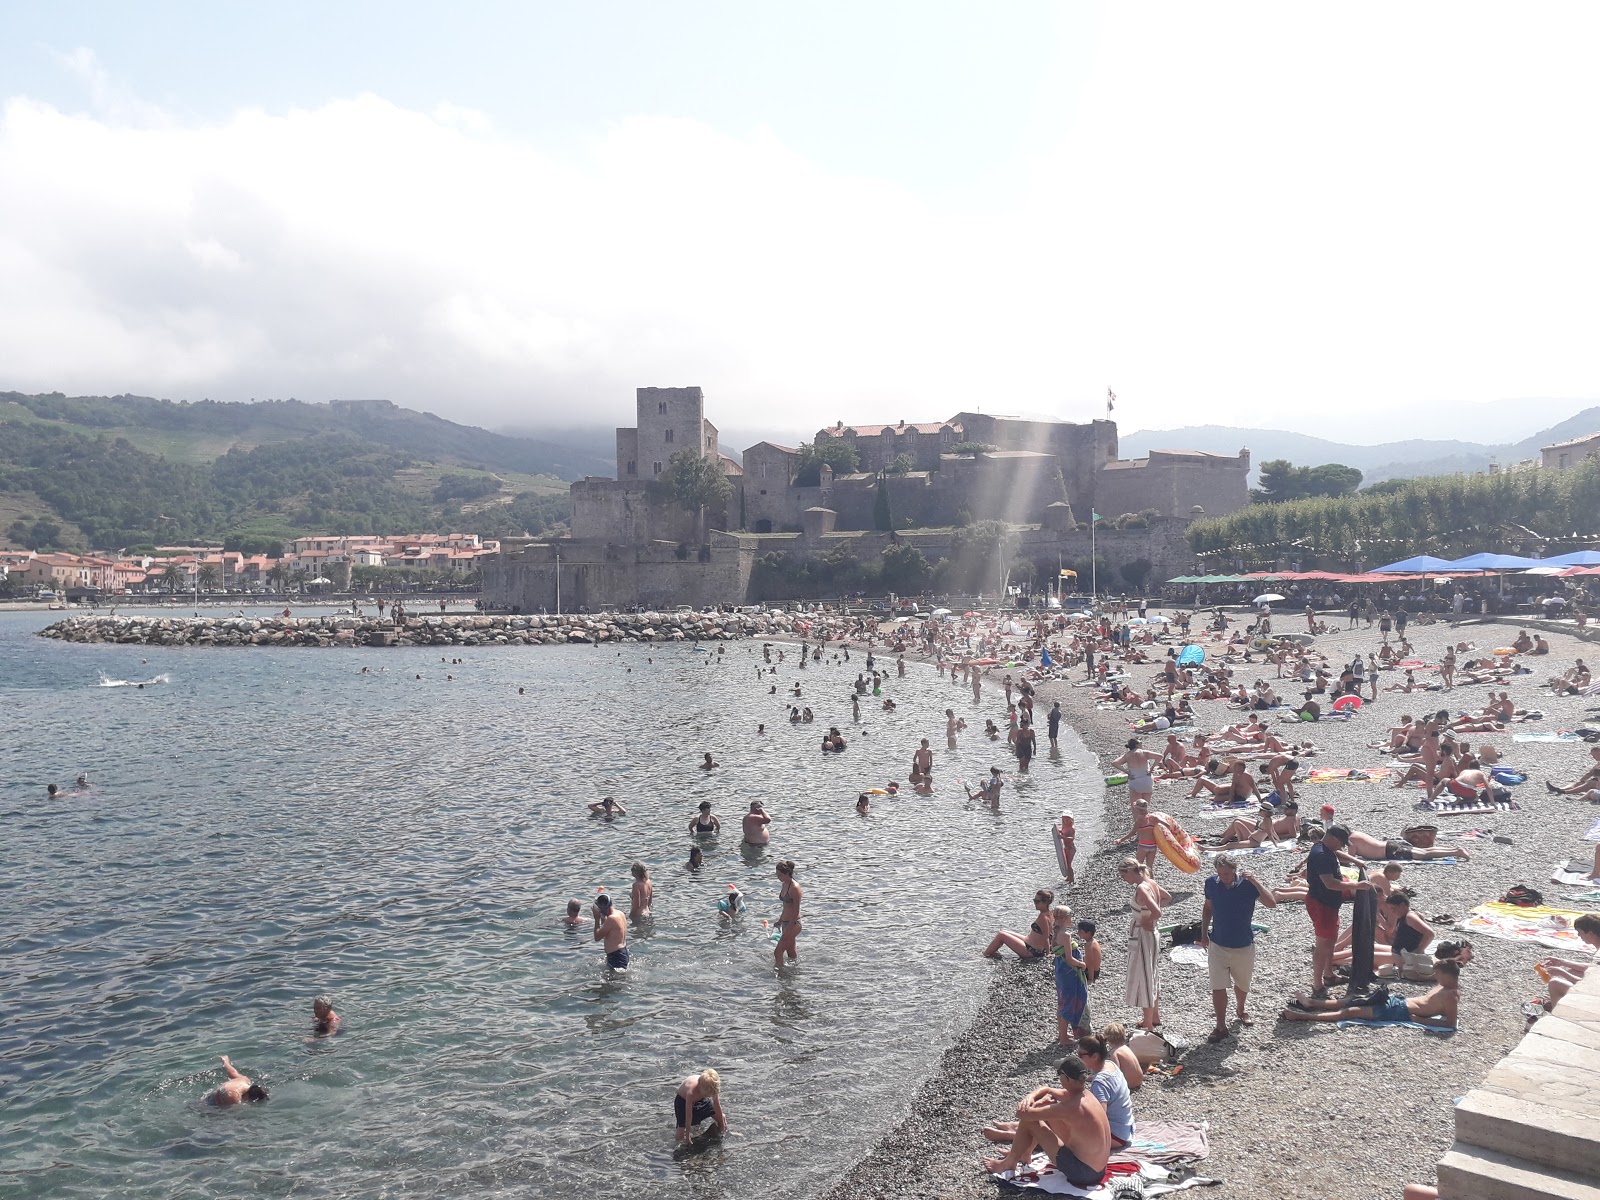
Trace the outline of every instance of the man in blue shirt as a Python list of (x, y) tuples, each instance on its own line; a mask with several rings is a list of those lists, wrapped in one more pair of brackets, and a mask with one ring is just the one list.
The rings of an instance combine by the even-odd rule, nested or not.
[(1271, 889), (1261, 884), (1250, 872), (1240, 872), (1235, 854), (1225, 851), (1215, 859), (1215, 873), (1205, 881), (1200, 945), (1206, 947), (1216, 1024), (1207, 1041), (1215, 1043), (1228, 1036), (1227, 1022), (1228, 990), (1231, 984), (1236, 998), (1236, 1011), (1241, 1027), (1253, 1024), (1245, 1006), (1255, 958), (1253, 916), (1258, 899), (1270, 909), (1278, 905)]

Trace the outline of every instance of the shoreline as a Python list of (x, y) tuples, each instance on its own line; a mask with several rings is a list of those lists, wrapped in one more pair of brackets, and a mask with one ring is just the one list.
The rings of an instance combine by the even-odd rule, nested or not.
[[(1249, 1006), (1255, 1024), (1212, 1046), (1204, 1039), (1214, 1023), (1206, 969), (1180, 967), (1161, 954), (1162, 1030), (1185, 1043), (1182, 1074), (1150, 1077), (1134, 1096), (1136, 1120), (1208, 1121), (1211, 1153), (1197, 1171), (1223, 1180), (1208, 1196), (1301, 1195), (1309, 1170), (1333, 1178), (1318, 1189), (1333, 1197), (1397, 1196), (1404, 1182), (1435, 1182), (1437, 1163), (1454, 1141), (1454, 1099), (1472, 1088), (1524, 1035), (1520, 1003), (1542, 991), (1531, 965), (1551, 953), (1536, 945), (1469, 934), (1477, 957), (1462, 986), (1460, 1032), (1445, 1036), (1407, 1029), (1342, 1029), (1277, 1023), (1277, 1014), (1293, 993), (1310, 985), (1311, 931), (1303, 905), (1286, 903), (1256, 915), (1264, 925)], [(1051, 972), (1008, 960), (1000, 965), (974, 1020), (912, 1091), (907, 1110), (824, 1195), (825, 1200), (907, 1200), (934, 1195), (953, 1200), (987, 1200), (1005, 1192), (978, 1165), (988, 1146), (978, 1131), (984, 1122), (1008, 1116), (1025, 1092), (1049, 1081), (1058, 1056)], [(1513, 742), (1514, 725), (1492, 738), (1506, 760), (1530, 776), (1514, 793), (1522, 811), (1440, 819), (1444, 835), (1474, 828), (1510, 837), (1511, 847), (1470, 840), (1472, 859), (1452, 866), (1405, 866), (1401, 884), (1417, 889), (1416, 911), (1425, 918), (1459, 917), (1518, 882), (1543, 890), (1547, 903), (1561, 904), (1561, 891), (1547, 881), (1552, 862), (1594, 852), (1581, 836), (1598, 815), (1594, 805), (1545, 795), (1543, 780), (1569, 781), (1587, 762), (1587, 746)], [(1125, 849), (1111, 844), (1130, 824), (1125, 789), (1107, 787), (1102, 794), (1102, 836), (1091, 849), (1080, 836), (1076, 886), (1057, 893), (1080, 915), (1096, 920), (1105, 954), (1101, 979), (1089, 989), (1093, 1025), (1137, 1023), (1138, 1011), (1122, 1004), (1129, 891), (1113, 872)], [(1488, 687), (1462, 687), (1453, 693), (1383, 696), (1367, 720), (1295, 726), (1293, 736), (1313, 738), (1322, 749), (1308, 766), (1369, 766), (1390, 761), (1365, 745), (1382, 736), (1400, 713), (1476, 707), (1487, 699)], [(1299, 784), (1304, 810), (1329, 801), (1352, 827), (1395, 837), (1422, 793), (1374, 783)], [(1066, 722), (1100, 767), (1119, 754), (1129, 734), (1126, 712), (1093, 708), (1094, 690), (1052, 680), (1037, 687), (1040, 710), (1060, 699)], [(1584, 721), (1588, 697), (1554, 698), (1537, 685), (1591, 649), (1577, 636), (1556, 632), (1550, 654), (1508, 685), (1518, 708), (1542, 708), (1548, 718), (1529, 730), (1571, 728)], [(1445, 640), (1495, 646), (1512, 639), (1506, 625), (1412, 627), (1411, 637), (1431, 663)], [(1160, 923), (1199, 918), (1203, 873), (1184, 877), (1158, 859), (1157, 876), (1175, 896)], [(1376, 629), (1319, 635), (1313, 648), (1338, 661), (1379, 643)], [(1186, 786), (1157, 783), (1155, 808), (1172, 812), (1193, 831), (1205, 830)], [(1279, 885), (1298, 854), (1252, 856), (1244, 865), (1270, 886)], [(1197, 704), (1199, 731), (1213, 731), (1241, 715), (1217, 702)], [(1372, 1154), (1371, 1129), (1381, 1120), (1392, 1132), (1382, 1156)], [(1439, 940), (1460, 936), (1448, 922), (1434, 921)], [(1246, 679), (1273, 671), (1258, 663), (1240, 670)], [(1397, 984), (1396, 994), (1420, 995), (1422, 985)], [(1133, 666), (1140, 687), (1157, 668)]]

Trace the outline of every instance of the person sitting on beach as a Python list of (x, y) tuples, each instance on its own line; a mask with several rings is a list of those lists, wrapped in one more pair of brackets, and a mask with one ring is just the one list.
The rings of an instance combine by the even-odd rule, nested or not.
[(333, 1007), (331, 1000), (325, 995), (319, 995), (313, 999), (313, 1035), (319, 1037), (336, 1035), (340, 1031), (341, 1020)]
[(220, 1107), (230, 1106), (245, 1102), (259, 1102), (269, 1099), (267, 1090), (236, 1069), (227, 1055), (221, 1055), (220, 1060), (227, 1079), (207, 1097), (207, 1102)]
[(983, 953), (985, 957), (998, 957), (1002, 948), (1009, 948), (1023, 961), (1032, 961), (1042, 958), (1050, 951), (1050, 910), (1054, 900), (1054, 892), (1049, 889), (1039, 889), (1032, 900), (1037, 913), (1030, 924), (1028, 933), (1020, 935), (1004, 930), (998, 931)]
[(612, 797), (608, 796), (601, 800), (590, 804), (588, 808), (592, 814), (603, 816), (607, 821), (618, 815), (626, 815), (628, 810)]
[(1236, 803), (1250, 800), (1258, 794), (1254, 779), (1249, 774), (1245, 760), (1236, 759), (1231, 762), (1231, 773), (1220, 783), (1197, 777), (1188, 798), (1196, 797), (1204, 790), (1210, 792), (1216, 799), (1213, 803)]
[(1099, 1036), (1105, 1045), (1107, 1053), (1123, 1075), (1130, 1092), (1140, 1090), (1144, 1077), (1144, 1071), (1137, 1056), (1127, 1042), (1126, 1027), (1120, 1023), (1110, 1023), (1099, 1031)]
[(725, 1135), (728, 1130), (728, 1123), (720, 1102), (720, 1075), (714, 1068), (708, 1068), (683, 1080), (674, 1097), (674, 1107), (676, 1127), (675, 1141), (679, 1144), (690, 1142), (696, 1127), (707, 1121), (715, 1121), (718, 1130)]
[[(1583, 944), (1591, 949), (1591, 960), (1588, 964), (1565, 958), (1553, 957), (1542, 960), (1539, 966), (1543, 968), (1542, 976), (1546, 978), (1549, 1000), (1552, 1005), (1561, 1000), (1574, 984), (1583, 978), (1596, 961), (1600, 961), (1600, 914), (1586, 912), (1575, 919), (1573, 928)], [(1600, 868), (1600, 846), (1596, 846), (1597, 868)]]
[(1112, 1050), (1100, 1036), (1091, 1033), (1079, 1038), (1076, 1054), (1094, 1074), (1090, 1084), (1090, 1092), (1104, 1105), (1111, 1134), (1113, 1153), (1124, 1150), (1133, 1142), (1135, 1127), (1131, 1091), (1121, 1066), (1115, 1061)]
[(984, 1127), (984, 1136), (998, 1142), (1011, 1141), (1011, 1149), (1001, 1157), (983, 1159), (983, 1168), (995, 1175), (1012, 1170), (1030, 1161), (1036, 1150), (1044, 1152), (1069, 1184), (1082, 1190), (1097, 1187), (1103, 1179), (1111, 1150), (1111, 1134), (1105, 1107), (1087, 1088), (1094, 1074), (1077, 1055), (1067, 1055), (1056, 1067), (1060, 1087), (1036, 1089), (1016, 1107), (1016, 1123), (999, 1123)]
[(1298, 993), (1279, 1017), (1283, 1020), (1302, 1022), (1335, 1022), (1347, 1020), (1408, 1022), (1446, 1029), (1456, 1029), (1459, 994), (1460, 966), (1456, 960), (1440, 959), (1434, 962), (1434, 987), (1422, 996), (1409, 998), (1393, 995), (1347, 1006), (1343, 1000), (1321, 999)]
[(1535, 635), (1533, 648), (1530, 653), (1536, 655), (1545, 655), (1550, 653), (1550, 648), (1548, 643), (1542, 634)]
[[(1398, 973), (1416, 974), (1419, 967), (1428, 968), (1432, 957), (1425, 952), (1435, 939), (1435, 930), (1410, 908), (1410, 898), (1405, 891), (1394, 889), (1380, 903), (1374, 936), (1373, 963), (1375, 967), (1392, 967)], [(1347, 965), (1352, 959), (1353, 949), (1335, 950), (1335, 965)]]
[(1257, 847), (1269, 841), (1276, 845), (1285, 839), (1293, 840), (1299, 832), (1299, 807), (1297, 801), (1286, 801), (1281, 810), (1270, 804), (1262, 803), (1254, 819), (1243, 817), (1236, 818), (1222, 831), (1214, 845), (1221, 850), (1245, 846)]
[(1592, 746), (1589, 751), (1591, 762), (1589, 766), (1572, 785), (1558, 786), (1545, 780), (1546, 791), (1554, 795), (1585, 795), (1600, 788), (1600, 746)]

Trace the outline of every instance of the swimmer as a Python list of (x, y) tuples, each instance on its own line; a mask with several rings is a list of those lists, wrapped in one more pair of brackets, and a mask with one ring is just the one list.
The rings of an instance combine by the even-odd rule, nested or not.
[(592, 814), (600, 815), (611, 821), (615, 815), (627, 815), (627, 810), (612, 797), (608, 796), (601, 800), (590, 804), (588, 808)]
[(636, 920), (647, 918), (651, 915), (651, 905), (653, 898), (653, 885), (648, 877), (648, 868), (641, 862), (635, 861), (631, 867), (631, 873), (634, 881), (630, 891), (630, 918)]
[(626, 973), (631, 958), (626, 945), (626, 923), (621, 914), (615, 911), (610, 897), (603, 892), (597, 897), (592, 910), (594, 921), (593, 941), (604, 942), (606, 968), (615, 973)]
[(870, 811), (870, 799), (867, 793), (861, 793), (858, 797), (855, 806), (856, 811), (863, 815), (867, 815)]
[(920, 742), (920, 746), (914, 755), (910, 782), (914, 784), (931, 781), (933, 756), (928, 738), (923, 738)]
[(720, 832), (720, 820), (712, 812), (712, 806), (710, 801), (701, 801), (698, 807), (698, 816), (691, 818), (688, 828), (690, 832), (698, 836), (714, 836)]
[(688, 856), (685, 866), (690, 870), (698, 870), (703, 864), (703, 852), (699, 846), (690, 846)]
[(771, 818), (765, 811), (761, 800), (750, 801), (749, 811), (742, 818), (742, 831), (743, 841), (754, 846), (766, 845), (771, 840), (767, 826), (771, 824)]
[(800, 914), (802, 889), (794, 880), (795, 865), (792, 860), (782, 860), (776, 866), (776, 872), (780, 880), (780, 899), (782, 903), (782, 915), (777, 923), (780, 931), (780, 937), (774, 948), (774, 967), (782, 967), (785, 956), (792, 961), (797, 961), (796, 940), (802, 929)]
[(313, 1034), (318, 1037), (335, 1035), (340, 1031), (341, 1019), (335, 1011), (329, 998), (325, 995), (318, 995), (313, 1002)]
[(58, 784), (51, 783), (47, 785), (47, 794), (48, 798), (53, 799), (58, 798), (59, 792)]
[(88, 773), (84, 772), (79, 774), (74, 784), (75, 790), (81, 791), (88, 790), (91, 786)]
[(704, 761), (699, 765), (701, 770), (709, 770), (720, 766), (720, 764), (714, 761), (711, 752), (705, 752), (704, 757)]
[(582, 906), (580, 900), (572, 899), (567, 902), (565, 915), (562, 920), (562, 924), (569, 929), (575, 928), (583, 923), (588, 919), (582, 914)]
[(226, 1054), (220, 1057), (221, 1065), (229, 1078), (207, 1097), (208, 1102), (218, 1106), (229, 1106), (244, 1102), (257, 1102), (268, 1100), (267, 1090), (236, 1069)]

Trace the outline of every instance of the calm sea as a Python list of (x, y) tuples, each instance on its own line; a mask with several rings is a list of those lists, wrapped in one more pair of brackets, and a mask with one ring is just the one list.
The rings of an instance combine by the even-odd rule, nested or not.
[[(1003, 695), (987, 688), (982, 708), (922, 666), (888, 685), (900, 708), (886, 715), (869, 698), (852, 728), (848, 687), (864, 660), (756, 678), (760, 644), (726, 643), (723, 655), (675, 647), (467, 649), (453, 665), (428, 650), (190, 650), (61, 644), (31, 636), (59, 614), (0, 614), (0, 1192), (7, 1196), (734, 1196), (817, 1193), (902, 1113), (920, 1078), (972, 1015), (994, 967), (976, 954), (995, 927), (1025, 924), (1032, 888), (1058, 880), (1047, 822), (1063, 806), (1090, 815), (1082, 784), (1099, 778), (1076, 745), (1006, 792), (1000, 815), (970, 807), (957, 784), (1005, 760), (972, 731), (953, 757), (942, 750), (943, 707), (1003, 720)], [(633, 860), (648, 863), (657, 891), (653, 926), (632, 931), (633, 967), (624, 983), (605, 981), (598, 947), (557, 923), (566, 899), (626, 893)], [(673, 1155), (671, 1096), (682, 1075), (718, 1066), (734, 1137), (692, 1156)], [(806, 896), (800, 967), (777, 977), (761, 919), (777, 916), (775, 859), (793, 857)], [(937, 796), (881, 799), (866, 820), (852, 810), (857, 790), (904, 777), (919, 736), (939, 749)], [(204, 1104), (222, 1053), (270, 1088), (267, 1104), (219, 1111)], [(709, 798), (728, 829), (696, 875), (685, 868), (689, 818)], [(738, 814), (756, 798), (774, 815), (770, 850), (740, 853)], [(341, 1037), (309, 1041), (309, 1002), (326, 991), (346, 1021)], [(751, 916), (731, 928), (714, 909), (730, 881), (751, 895)], [(798, 680), (818, 723), (791, 727), (784, 692)], [(606, 824), (585, 808), (606, 793), (622, 799), (630, 815)], [(828, 723), (846, 726), (849, 750), (826, 757), (816, 747)], [(710, 774), (695, 766), (706, 749), (724, 765)], [(93, 791), (70, 790), (79, 771), (91, 772)], [(104, 684), (164, 677), (143, 689)]]

